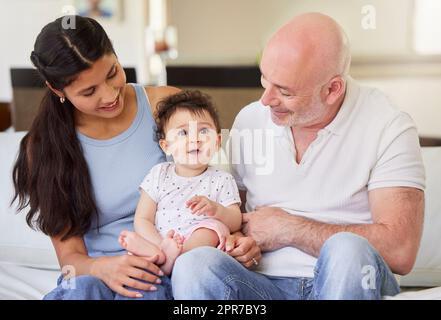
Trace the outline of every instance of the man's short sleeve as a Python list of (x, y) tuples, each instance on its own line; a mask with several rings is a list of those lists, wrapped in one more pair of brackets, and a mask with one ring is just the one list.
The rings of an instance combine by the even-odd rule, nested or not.
[(402, 112), (391, 121), (388, 127), (386, 127), (379, 145), (377, 157), (377, 162), (371, 171), (368, 186), (368, 190), (387, 187), (413, 187), (419, 189), (424, 190), (425, 186), (425, 172), (421, 154), (417, 130), (413, 120), (405, 113)]

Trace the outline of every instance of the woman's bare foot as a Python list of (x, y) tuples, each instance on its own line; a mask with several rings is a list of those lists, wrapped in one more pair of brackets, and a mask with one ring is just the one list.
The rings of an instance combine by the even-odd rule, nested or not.
[(175, 261), (182, 251), (183, 245), (183, 239), (181, 235), (175, 234), (174, 230), (170, 230), (165, 237), (161, 243), (160, 246), (166, 257), (165, 263), (161, 266), (161, 270), (167, 275), (170, 275)]
[(164, 263), (165, 259), (164, 255), (158, 247), (141, 236), (134, 232), (128, 231), (122, 231), (118, 239), (118, 241), (123, 248), (127, 250), (129, 254), (132, 254), (137, 256), (146, 257), (157, 255), (159, 256), (157, 263), (160, 264)]

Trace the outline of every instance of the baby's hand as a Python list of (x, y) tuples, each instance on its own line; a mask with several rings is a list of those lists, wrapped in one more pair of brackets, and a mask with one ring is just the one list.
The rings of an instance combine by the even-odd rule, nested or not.
[(207, 197), (203, 196), (195, 196), (186, 202), (186, 206), (192, 211), (192, 214), (199, 215), (215, 216), (218, 210), (219, 205), (217, 203), (210, 200)]

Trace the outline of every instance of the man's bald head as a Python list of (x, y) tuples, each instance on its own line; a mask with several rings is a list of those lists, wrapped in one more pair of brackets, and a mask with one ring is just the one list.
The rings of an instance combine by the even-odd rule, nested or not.
[(317, 83), (321, 81), (326, 81), (333, 76), (340, 75), (346, 76), (349, 72), (350, 60), (350, 51), (348, 38), (343, 30), (335, 20), (323, 14), (317, 13), (307, 13), (295, 17), (276, 32), (269, 41), (264, 51), (263, 59), (267, 56), (278, 61), (279, 66), (287, 69), (287, 72), (295, 72), (296, 76), (300, 76), (305, 83)]
[(261, 98), (262, 105), (270, 107), (273, 122), (279, 125), (301, 128), (308, 128), (312, 130), (325, 127), (335, 116), (344, 100), (346, 89), (346, 76), (349, 70), (350, 60), (350, 51), (347, 37), (341, 27), (331, 18), (325, 15), (317, 13), (308, 13), (296, 17), (278, 30), (270, 40), (263, 53), (260, 65), (262, 75), (261, 80), (265, 90)]

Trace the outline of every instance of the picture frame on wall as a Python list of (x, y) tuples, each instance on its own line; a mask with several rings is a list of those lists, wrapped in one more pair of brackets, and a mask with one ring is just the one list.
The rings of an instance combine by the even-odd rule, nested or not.
[(98, 20), (120, 22), (123, 20), (123, 0), (75, 0), (74, 5), (79, 15), (93, 18)]

